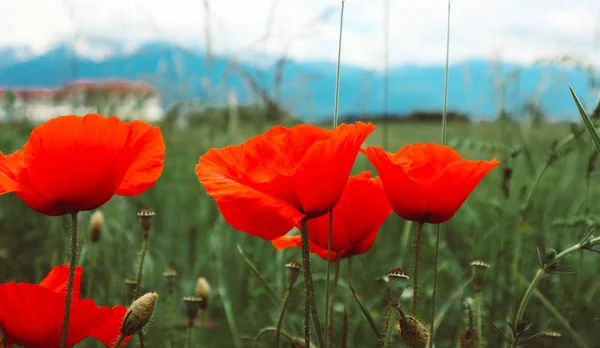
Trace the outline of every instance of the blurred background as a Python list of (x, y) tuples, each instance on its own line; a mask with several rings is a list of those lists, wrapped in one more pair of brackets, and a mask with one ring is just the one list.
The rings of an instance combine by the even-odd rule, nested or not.
[[(156, 211), (144, 273), (144, 290), (166, 293), (162, 271), (171, 265), (178, 273), (173, 306), (161, 299), (148, 334), (149, 347), (166, 347), (167, 308), (174, 308), (177, 335), (183, 339), (186, 325), (181, 297), (193, 291), (197, 277), (206, 277), (214, 290), (206, 319), (197, 321), (196, 344), (211, 347), (249, 347), (260, 328), (275, 324), (281, 304), (270, 301), (269, 292), (252, 274), (238, 244), (279, 296), (285, 291), (286, 261), (300, 258), (299, 250), (274, 251), (270, 243), (233, 230), (222, 221), (213, 200), (206, 195), (193, 171), (199, 157), (210, 148), (240, 143), (276, 124), (313, 123), (332, 127), (341, 2), (336, 0), (105, 0), (7, 0), (0, 2), (0, 151), (5, 154), (20, 149), (34, 126), (59, 115), (95, 112), (127, 119), (140, 119), (161, 126), (167, 147), (164, 173), (155, 187), (138, 197), (115, 197), (102, 208), (107, 224), (96, 247), (87, 234), (90, 213), (81, 214), (81, 240), (79, 262), (94, 281), (84, 282), (84, 292), (103, 305), (128, 304), (126, 279), (134, 276), (141, 239), (136, 212), (144, 204)], [(571, 85), (594, 120), (599, 123), (600, 3), (596, 0), (547, 1), (454, 0), (451, 7), (448, 111), (450, 144), (464, 156), (475, 159), (499, 158), (503, 165), (486, 177), (456, 216), (443, 227), (437, 304), (442, 313), (436, 344), (442, 347), (454, 346), (464, 325), (462, 301), (471, 294), (469, 262), (482, 257), (491, 264), (489, 290), (485, 294), (486, 321), (501, 327), (536, 271), (535, 247), (544, 244), (561, 250), (574, 244), (586, 228), (599, 224), (597, 154), (585, 131), (567, 85)], [(347, 0), (345, 6), (341, 63), (339, 111), (342, 122), (373, 121), (378, 127), (365, 145), (380, 145), (393, 152), (411, 142), (439, 141), (445, 70), (448, 3), (444, 1)], [(542, 340), (534, 344), (551, 347), (581, 346), (598, 347), (600, 288), (598, 257), (580, 254), (567, 261), (585, 272), (571, 278), (551, 276), (539, 286), (544, 301), (532, 300), (528, 314), (537, 331), (553, 326), (564, 335), (559, 341)], [(0, 281), (39, 282), (50, 268), (67, 260), (68, 219), (39, 216), (13, 195), (0, 197)], [(379, 324), (387, 312), (384, 285), (376, 279), (396, 267), (412, 269), (412, 226), (393, 215), (384, 225), (372, 249), (353, 261), (353, 283)], [(342, 280), (335, 311), (338, 330), (345, 305), (349, 307), (350, 347), (373, 347), (373, 335), (354, 300), (347, 302), (348, 291)], [(430, 304), (434, 233), (428, 233), (423, 260), (423, 309)], [(301, 337), (301, 288), (298, 282), (285, 328)], [(318, 292), (324, 291), (324, 261), (314, 258)], [(531, 189), (533, 206), (526, 215), (518, 209)], [(360, 154), (354, 171), (375, 169)], [(500, 343), (488, 329), (490, 347)], [(430, 322), (428, 309), (421, 317)]]

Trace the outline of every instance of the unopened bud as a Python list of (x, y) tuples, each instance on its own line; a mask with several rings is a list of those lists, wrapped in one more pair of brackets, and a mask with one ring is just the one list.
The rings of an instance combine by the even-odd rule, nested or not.
[(399, 325), (397, 327), (398, 331), (400, 331), (402, 338), (406, 345), (413, 348), (426, 348), (430, 338), (428, 331), (425, 325), (420, 322), (417, 318), (411, 315), (402, 315), (399, 321)]
[(472, 282), (474, 286), (476, 291), (482, 291), (484, 284), (486, 272), (489, 267), (489, 264), (482, 260), (476, 260), (471, 263), (472, 275)]
[(90, 221), (89, 232), (90, 230), (90, 238), (91, 242), (95, 243), (100, 241), (101, 233), (102, 230), (104, 225), (104, 218), (103, 214), (100, 210), (96, 210), (92, 215)]
[(195, 295), (201, 299), (202, 300), (200, 309), (205, 309), (208, 305), (209, 299), (211, 292), (210, 286), (207, 280), (203, 277), (199, 277), (196, 283), (196, 288)]
[(387, 276), (389, 280), (389, 286), (390, 292), (389, 292), (391, 303), (398, 303), (401, 296), (405, 289), (409, 279), (409, 277), (406, 272), (399, 268), (397, 268), (387, 273)]
[(288, 287), (291, 288), (295, 283), (298, 277), (300, 272), (302, 269), (302, 265), (296, 261), (294, 260), (290, 260), (285, 266), (288, 270)]
[(476, 330), (475, 329), (473, 334), (469, 328), (464, 328), (460, 333), (459, 339), (459, 343), (458, 347), (462, 348), (466, 348), (477, 347), (479, 342), (478, 341)]
[(185, 307), (186, 316), (188, 320), (188, 325), (192, 328), (194, 320), (197, 316), (198, 311), (202, 308), (203, 304), (203, 299), (200, 297), (192, 295), (184, 296), (183, 299)]
[(156, 300), (158, 296), (155, 292), (151, 292), (144, 295), (139, 298), (132, 303), (126, 313), (121, 328), (121, 334), (125, 336), (133, 335), (143, 328), (148, 322), (152, 316)]
[(148, 207), (144, 207), (139, 210), (137, 214), (139, 218), (140, 224), (141, 227), (144, 233), (144, 238), (148, 238), (148, 231), (150, 230), (152, 223), (153, 216), (155, 215), (154, 211)]

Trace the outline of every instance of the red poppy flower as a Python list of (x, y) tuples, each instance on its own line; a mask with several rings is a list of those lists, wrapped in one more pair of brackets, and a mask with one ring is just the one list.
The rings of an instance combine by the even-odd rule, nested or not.
[(370, 133), (375, 129), (375, 125), (359, 122), (355, 125), (341, 125), (332, 131), (312, 125), (298, 125), (290, 128), (275, 126), (265, 133), (254, 137), (241, 145), (209, 150), (205, 155), (201, 156), (195, 171), (208, 194), (214, 198), (225, 220), (236, 229), (269, 240), (282, 236), (306, 217), (317, 217), (328, 213), (339, 200), (361, 145)]
[(395, 212), (404, 219), (412, 221), (437, 224), (445, 222), (455, 214), (483, 177), (500, 163), (495, 158), (490, 161), (478, 161), (462, 159), (456, 151), (449, 147), (431, 143), (423, 144), (418, 143), (403, 147), (395, 154), (389, 153), (378, 147), (370, 147), (361, 150), (376, 168), (378, 172), (389, 200)]
[[(378, 177), (370, 178), (371, 173), (366, 171), (349, 178), (338, 203), (333, 210), (332, 241), (331, 239), (332, 261), (337, 258), (338, 252), (341, 258), (366, 252), (372, 245), (379, 229), (387, 217), (391, 214), (392, 210)], [(326, 214), (317, 218), (313, 218), (306, 221), (308, 231), (310, 251), (327, 260), (328, 237), (330, 216)], [(284, 236), (272, 241), (275, 248), (280, 249), (296, 246), (301, 248), (301, 236)]]
[[(29, 348), (55, 348), (60, 345), (69, 267), (65, 265), (53, 268), (43, 281), (39, 284), (15, 283), (0, 284), (0, 327), (6, 336), (9, 344), (16, 344), (25, 346)], [(91, 299), (79, 299), (79, 291), (82, 273), (82, 267), (76, 267), (74, 280), (68, 333), (66, 346), (70, 348), (87, 337), (93, 337), (105, 344), (111, 346), (115, 343), (120, 334), (120, 327), (127, 310), (122, 306), (111, 307), (97, 307)]]
[(165, 147), (160, 129), (140, 121), (124, 122), (113, 116), (109, 118), (94, 114), (83, 116), (61, 116), (48, 121), (34, 129), (23, 149), (6, 156), (0, 153), (0, 195), (13, 192), (34, 210), (46, 215), (57, 216), (96, 208), (104, 204), (115, 194), (125, 196), (139, 195), (155, 183), (162, 172)]

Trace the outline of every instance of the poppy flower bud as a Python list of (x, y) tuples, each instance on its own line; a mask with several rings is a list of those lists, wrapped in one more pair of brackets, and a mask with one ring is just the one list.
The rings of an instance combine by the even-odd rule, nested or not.
[(409, 277), (406, 272), (399, 268), (397, 268), (387, 273), (387, 276), (389, 280), (389, 285), (390, 293), (389, 291), (390, 299), (393, 303), (398, 303), (399, 300), (406, 287)]
[(155, 292), (151, 292), (144, 295), (139, 298), (132, 303), (126, 313), (121, 328), (122, 335), (127, 336), (133, 335), (143, 328), (149, 321), (153, 313), (156, 300), (158, 296)]
[(211, 291), (210, 286), (207, 280), (203, 277), (199, 277), (196, 283), (195, 295), (198, 297), (202, 300), (201, 306), (200, 308), (204, 310), (208, 305), (209, 295), (210, 297)]
[(475, 330), (475, 334), (471, 333), (471, 330), (468, 328), (463, 328), (465, 329), (461, 330), (459, 338), (458, 347), (463, 348), (467, 348), (476, 347), (478, 344), (478, 339)]
[(490, 266), (485, 261), (481, 260), (476, 260), (471, 263), (472, 275), (472, 282), (474, 286), (476, 291), (482, 291), (484, 283), (486, 272)]
[(99, 242), (102, 229), (103, 229), (104, 222), (104, 218), (103, 214), (100, 210), (96, 210), (92, 215), (91, 217), (89, 229), (90, 233), (90, 240), (94, 243)]
[(177, 273), (174, 268), (170, 267), (172, 266), (167, 266), (163, 272), (163, 277), (164, 277), (167, 284), (168, 290), (170, 294), (173, 290), (174, 283), (176, 276), (177, 278)]
[(285, 266), (288, 270), (288, 287), (291, 288), (295, 283), (298, 277), (300, 272), (302, 269), (302, 265), (296, 261), (294, 260), (290, 260)]
[(148, 238), (148, 231), (150, 230), (152, 223), (153, 216), (155, 215), (154, 211), (148, 207), (144, 207), (139, 210), (137, 214), (139, 218), (140, 224), (141, 227), (144, 232), (144, 238)]
[(397, 327), (398, 331), (400, 331), (401, 336), (406, 345), (413, 348), (426, 348), (430, 338), (428, 331), (425, 325), (418, 320), (415, 316), (409, 315), (402, 315), (399, 321), (399, 325)]
[(193, 328), (194, 321), (197, 316), (199, 310), (203, 308), (203, 299), (200, 297), (192, 295), (188, 295), (183, 297), (184, 304), (185, 308), (186, 316), (188, 320), (188, 326)]

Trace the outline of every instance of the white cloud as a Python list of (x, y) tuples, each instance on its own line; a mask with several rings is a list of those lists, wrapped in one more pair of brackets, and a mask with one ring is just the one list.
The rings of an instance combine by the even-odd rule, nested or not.
[[(340, 0), (207, 0), (210, 10), (207, 18), (203, 0), (0, 0), (0, 46), (25, 46), (40, 54), (61, 41), (74, 41), (78, 51), (96, 59), (101, 59), (110, 51), (104, 41), (116, 40), (129, 49), (150, 40), (167, 40), (191, 48), (206, 48), (206, 31), (208, 18), (211, 50), (219, 54), (237, 53), (248, 60), (256, 54), (264, 62), (264, 56), (279, 56), (283, 54), (298, 60), (336, 61)], [(498, 55), (505, 59), (526, 63), (559, 55), (574, 54), (596, 65), (600, 64), (600, 2), (592, 0), (453, 0), (451, 16), (451, 59), (456, 62), (469, 58), (491, 58)], [(445, 58), (446, 16), (447, 1), (443, 0), (390, 1), (390, 59), (392, 64), (411, 63), (426, 64), (443, 62)], [(343, 35), (343, 61), (351, 64), (379, 68), (383, 65), (384, 0), (346, 0), (345, 25)]]

